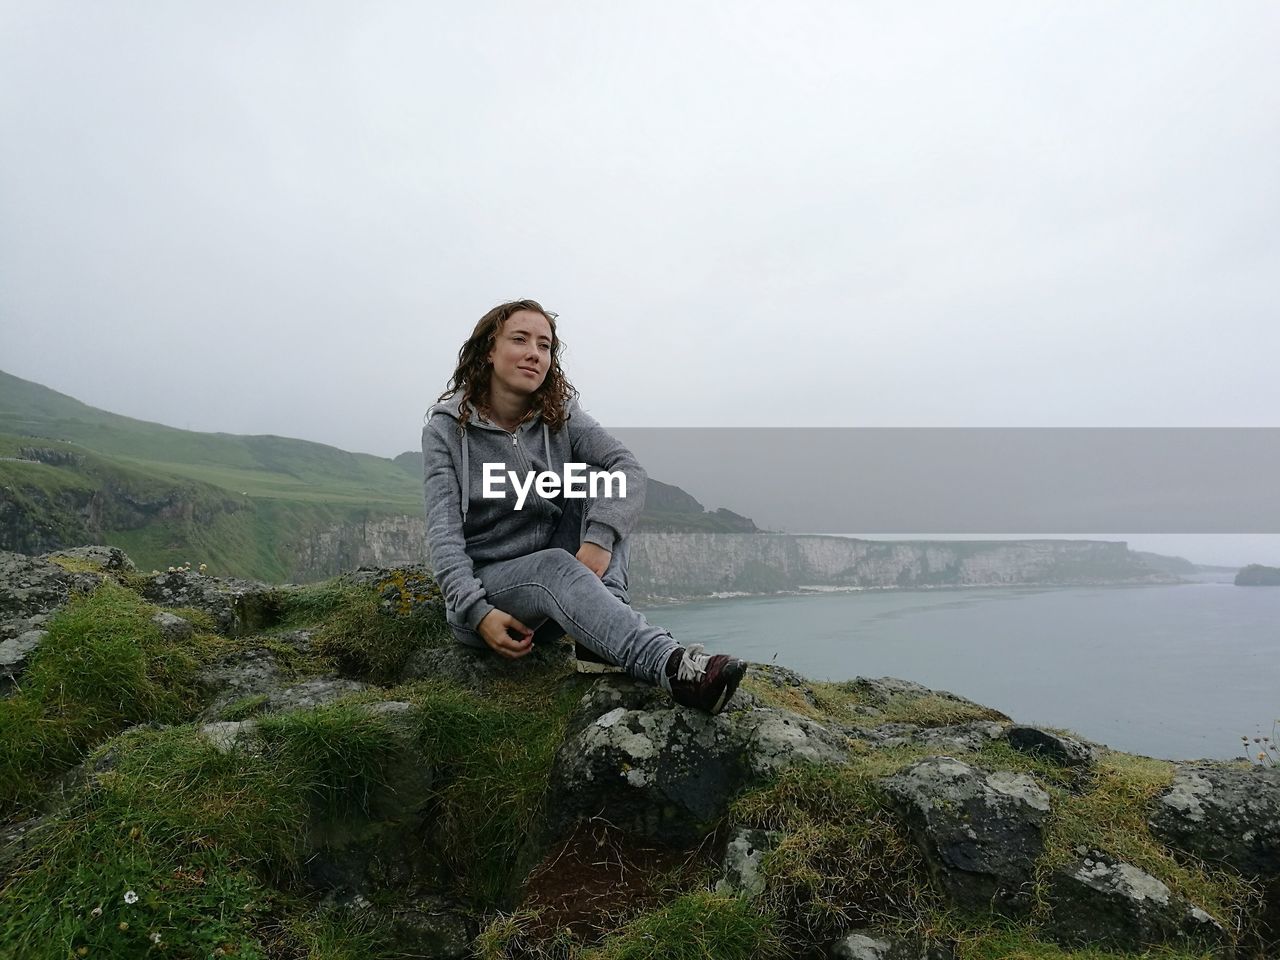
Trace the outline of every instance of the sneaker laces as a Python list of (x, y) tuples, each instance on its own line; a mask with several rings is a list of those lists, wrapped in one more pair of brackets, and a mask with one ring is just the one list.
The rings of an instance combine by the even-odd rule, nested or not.
[(694, 681), (706, 674), (708, 662), (712, 658), (704, 653), (705, 646), (701, 644), (693, 644), (684, 650), (681, 660), (678, 666), (676, 679), (683, 682)]

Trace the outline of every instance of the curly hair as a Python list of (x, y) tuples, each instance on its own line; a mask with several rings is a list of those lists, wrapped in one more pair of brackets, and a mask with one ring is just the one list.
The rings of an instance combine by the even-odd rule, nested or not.
[(458, 363), (446, 389), (437, 399), (441, 402), (459, 390), (463, 390), (463, 402), (460, 406), (459, 428), (464, 430), (472, 412), (487, 410), (492, 367), (486, 361), (506, 320), (516, 313), (525, 310), (537, 312), (547, 319), (552, 335), (551, 357), (548, 371), (542, 384), (531, 396), (531, 413), (539, 413), (550, 429), (559, 430), (567, 418), (568, 403), (579, 394), (565, 376), (560, 364), (560, 354), (563, 345), (556, 332), (556, 314), (548, 311), (534, 300), (524, 299), (500, 304), (490, 310), (479, 320), (471, 334), (459, 350)]

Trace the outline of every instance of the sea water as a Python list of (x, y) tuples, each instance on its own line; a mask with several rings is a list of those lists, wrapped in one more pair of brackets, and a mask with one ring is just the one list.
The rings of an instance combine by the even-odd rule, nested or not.
[(1243, 735), (1249, 737), (1248, 753), (1256, 754), (1253, 736), (1271, 736), (1280, 711), (1280, 588), (1235, 588), (1228, 574), (1206, 574), (1180, 585), (870, 591), (741, 598), (639, 607), (651, 621), (669, 628), (682, 643), (703, 643), (712, 652), (730, 652), (754, 661), (775, 662), (818, 680), (892, 676), (951, 691), (1002, 711), (1017, 721), (1070, 729), (1119, 750), (1168, 759), (1244, 757)]

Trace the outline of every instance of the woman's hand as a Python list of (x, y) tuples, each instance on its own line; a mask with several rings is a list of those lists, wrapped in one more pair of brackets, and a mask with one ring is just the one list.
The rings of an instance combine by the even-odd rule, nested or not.
[[(532, 650), (533, 631), (512, 616), (495, 608), (482, 619), (478, 626), (478, 632), (487, 645), (497, 654), (510, 659), (522, 657)], [(512, 637), (512, 633), (521, 634), (520, 638)]]
[(575, 557), (591, 570), (597, 577), (602, 578), (608, 567), (611, 557), (611, 552), (594, 543), (584, 541)]

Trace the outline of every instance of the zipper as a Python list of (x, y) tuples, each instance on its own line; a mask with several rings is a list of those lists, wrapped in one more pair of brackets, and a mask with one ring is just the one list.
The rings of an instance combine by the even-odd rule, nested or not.
[(512, 444), (516, 451), (517, 456), (521, 463), (521, 466), (524, 470), (526, 474), (531, 471), (531, 465), (519, 447), (517, 434), (513, 433), (511, 435)]
[[(519, 446), (517, 433), (510, 434), (513, 447), (517, 450), (517, 455), (526, 474), (532, 472), (532, 464), (524, 454)], [(535, 494), (530, 498), (529, 506), (532, 506), (535, 513), (545, 512), (549, 512), (549, 505), (543, 505), (541, 497)]]

